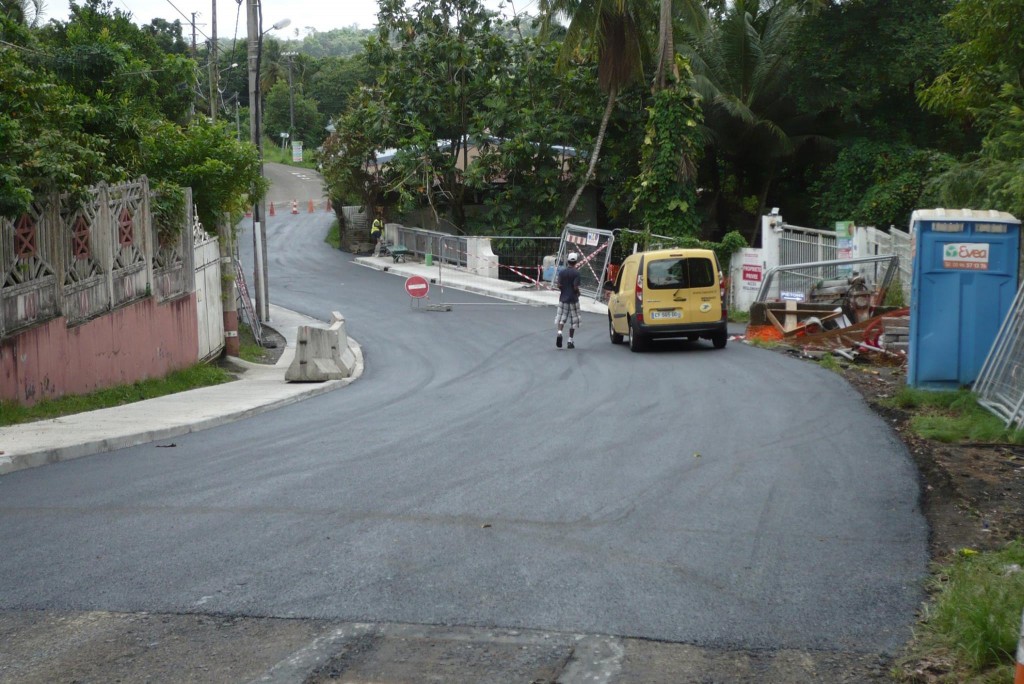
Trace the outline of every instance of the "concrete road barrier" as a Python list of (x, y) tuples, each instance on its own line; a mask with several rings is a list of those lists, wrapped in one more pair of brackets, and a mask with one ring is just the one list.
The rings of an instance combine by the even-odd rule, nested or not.
[(327, 329), (308, 326), (300, 326), (297, 331), (296, 351), (295, 356), (285, 375), (286, 382), (320, 382), (348, 378), (352, 374), (356, 361), (354, 353), (349, 347), (343, 316), (338, 312), (333, 312), (331, 325)]

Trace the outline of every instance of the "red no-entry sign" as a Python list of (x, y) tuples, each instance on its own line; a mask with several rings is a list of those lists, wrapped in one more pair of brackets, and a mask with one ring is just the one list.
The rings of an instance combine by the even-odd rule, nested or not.
[(405, 283), (405, 288), (408, 294), (414, 298), (421, 298), (426, 297), (429, 291), (429, 283), (424, 277), (417, 275), (413, 275), (408, 278)]

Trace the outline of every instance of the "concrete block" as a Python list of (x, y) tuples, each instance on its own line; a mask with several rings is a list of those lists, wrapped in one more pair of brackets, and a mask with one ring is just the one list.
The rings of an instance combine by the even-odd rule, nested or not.
[[(285, 375), (286, 382), (321, 382), (350, 377), (353, 366), (344, 367), (341, 359), (340, 338), (339, 331), (343, 331), (343, 319), (334, 322), (330, 328), (325, 329), (302, 325), (298, 328), (295, 356)], [(347, 335), (344, 343), (347, 351)]]

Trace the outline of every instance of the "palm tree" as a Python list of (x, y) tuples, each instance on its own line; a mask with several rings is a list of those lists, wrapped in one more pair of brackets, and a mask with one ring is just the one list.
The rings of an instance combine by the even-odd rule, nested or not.
[[(801, 110), (788, 90), (792, 67), (792, 48), (796, 30), (802, 17), (800, 6), (795, 0), (734, 0), (718, 21), (708, 15), (689, 23), (688, 52), (695, 74), (695, 86), (704, 101), (706, 136), (711, 142), (709, 161), (722, 160), (729, 162), (741, 182), (756, 195), (758, 204), (755, 215), (763, 214), (768, 193), (780, 165), (807, 142), (824, 139), (813, 131), (818, 112)], [(715, 186), (716, 193), (721, 200), (721, 186)]]
[(562, 58), (565, 63), (589, 44), (597, 50), (599, 84), (608, 97), (587, 171), (566, 209), (565, 220), (571, 215), (585, 187), (593, 177), (618, 93), (621, 89), (642, 77), (644, 60), (649, 53), (648, 32), (655, 24), (651, 3), (643, 0), (540, 0), (539, 8), (546, 32), (554, 18), (568, 18), (569, 25), (563, 39)]
[(36, 27), (39, 23), (45, 10), (45, 5), (43, 0), (0, 0), (0, 10), (16, 22), (32, 28)]

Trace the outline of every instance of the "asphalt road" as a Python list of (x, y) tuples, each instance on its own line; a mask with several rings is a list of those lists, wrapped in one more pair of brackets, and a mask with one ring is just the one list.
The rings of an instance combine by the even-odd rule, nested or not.
[[(735, 342), (719, 352), (708, 343), (664, 343), (639, 356), (608, 342), (604, 319), (586, 315), (574, 351), (554, 348), (553, 310), (510, 304), (449, 290), (431, 295), (452, 304), (450, 313), (411, 309), (401, 278), (361, 267), (322, 242), (332, 214), (315, 213), (279, 213), (267, 224), (271, 298), (277, 304), (323, 319), (338, 309), (365, 353), (366, 373), (351, 386), (275, 412), (177, 439), (174, 450), (148, 445), (9, 474), (0, 479), (0, 609), (202, 613), (567, 631), (745, 648), (796, 648), (875, 652), (896, 649), (908, 637), (927, 568), (926, 525), (917, 504), (917, 475), (901, 444), (841, 378), (823, 369)], [(243, 230), (240, 245), (251, 254), (251, 235)]]

